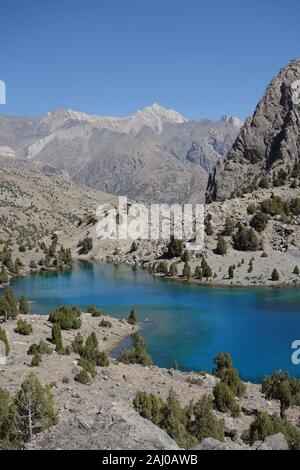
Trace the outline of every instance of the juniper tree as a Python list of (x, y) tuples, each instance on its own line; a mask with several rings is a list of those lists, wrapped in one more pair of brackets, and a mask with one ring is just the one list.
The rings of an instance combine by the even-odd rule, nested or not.
[(191, 269), (189, 263), (186, 261), (183, 268), (183, 277), (187, 279), (190, 279), (192, 274), (191, 273)]
[(224, 238), (223, 237), (219, 237), (217, 244), (217, 246), (215, 250), (215, 253), (219, 255), (226, 255), (227, 253), (227, 248), (228, 250), (227, 244)]
[(19, 300), (19, 310), (20, 314), (24, 314), (25, 315), (29, 313), (29, 306), (27, 298), (25, 295), (22, 295)]
[(147, 346), (144, 337), (137, 333), (133, 335), (133, 347), (130, 349), (124, 349), (121, 353), (119, 357), (119, 361), (128, 364), (132, 364), (137, 363), (145, 366), (152, 364), (152, 360), (150, 356), (147, 351)]
[(132, 325), (135, 325), (137, 323), (137, 319), (136, 310), (134, 306), (133, 306), (130, 312), (130, 314), (128, 318), (128, 323)]
[(197, 441), (200, 442), (205, 438), (211, 437), (220, 441), (224, 441), (224, 432), (222, 423), (216, 418), (213, 412), (213, 402), (212, 397), (208, 395), (204, 395), (191, 407), (189, 420), (187, 426), (189, 433), (196, 437)]
[(227, 217), (225, 222), (224, 235), (227, 236), (231, 236), (235, 229), (236, 225), (236, 224), (233, 218), (231, 217)]
[(168, 249), (166, 254), (167, 258), (171, 259), (174, 258), (182, 256), (183, 249), (183, 245), (182, 240), (178, 240), (173, 237), (172, 235), (170, 241), (168, 245)]
[(1, 388), (0, 389), (0, 449), (12, 448), (13, 443), (16, 439), (16, 409), (14, 405), (13, 399), (7, 391)]
[(280, 400), (280, 414), (282, 419), (286, 419), (286, 412), (289, 407), (293, 405), (299, 394), (300, 390), (300, 386), (299, 382), (291, 378), (287, 372), (280, 371), (275, 373), (271, 376), (267, 376), (263, 379), (262, 386), (262, 391), (266, 396), (267, 400), (268, 399)]
[(61, 327), (59, 323), (54, 323), (53, 327), (52, 328), (52, 342), (56, 347), (56, 351), (58, 352), (62, 351), (63, 347), (62, 336)]
[(170, 266), (169, 272), (169, 276), (176, 276), (178, 273), (177, 263), (173, 262)]
[(202, 270), (200, 266), (196, 266), (195, 272), (194, 276), (196, 280), (197, 279), (202, 280), (203, 274), (202, 275)]
[(238, 371), (232, 367), (232, 361), (230, 355), (227, 353), (218, 353), (214, 360), (215, 365), (216, 364), (217, 368), (213, 370), (214, 375), (221, 379), (221, 382), (229, 386), (235, 396), (240, 397), (245, 393), (245, 386), (241, 380)]
[(12, 289), (8, 287), (4, 291), (4, 295), (3, 297), (6, 302), (8, 309), (8, 318), (16, 318), (19, 312), (18, 308), (18, 304), (17, 299)]
[(135, 410), (144, 418), (154, 423), (155, 425), (160, 426), (162, 418), (162, 412), (164, 405), (163, 400), (159, 397), (157, 397), (151, 393), (149, 394), (143, 391), (138, 391), (133, 401), (133, 405)]
[(21, 388), (18, 392), (15, 399), (15, 404), (17, 412), (17, 427), (23, 441), (27, 442), (33, 439), (34, 434), (38, 433), (47, 429), (51, 426), (57, 424), (58, 420), (58, 415), (54, 408), (53, 397), (49, 386), (43, 386), (34, 374), (30, 374), (21, 385)]
[(233, 392), (229, 386), (225, 383), (221, 381), (213, 388), (214, 404), (216, 409), (221, 412), (225, 413), (230, 411), (233, 417), (237, 417), (240, 413), (240, 409), (238, 404), (236, 401), (235, 396)]
[(6, 332), (3, 328), (0, 327), (0, 341), (2, 341), (4, 343), (5, 347), (5, 355), (8, 356), (10, 351), (10, 349), (9, 342), (7, 337)]

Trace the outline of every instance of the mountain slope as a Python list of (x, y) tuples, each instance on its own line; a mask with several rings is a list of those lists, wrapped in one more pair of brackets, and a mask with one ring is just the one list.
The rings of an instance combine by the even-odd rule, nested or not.
[(59, 173), (50, 168), (46, 168), (25, 160), (0, 158), (0, 238), (6, 240), (10, 237), (22, 243), (27, 239), (37, 242), (54, 231), (69, 233), (71, 229), (75, 227), (78, 221), (89, 213), (95, 213), (98, 203), (112, 202), (116, 199), (112, 196), (86, 187), (79, 187), (67, 175)]
[(278, 178), (284, 178), (285, 172), (289, 175), (300, 159), (300, 103), (299, 99), (300, 79), (300, 61), (293, 61), (281, 70), (277, 77), (273, 79), (267, 88), (252, 117), (247, 119), (231, 150), (223, 161), (219, 161), (217, 166), (209, 181), (207, 195), (207, 200), (223, 200), (260, 186), (277, 184)]

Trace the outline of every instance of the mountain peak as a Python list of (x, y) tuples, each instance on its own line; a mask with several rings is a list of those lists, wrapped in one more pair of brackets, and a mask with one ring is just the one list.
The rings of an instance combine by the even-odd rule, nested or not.
[(135, 113), (134, 113), (133, 117), (142, 118), (149, 118), (160, 119), (162, 122), (181, 123), (187, 122), (187, 119), (178, 112), (172, 109), (168, 109), (163, 107), (156, 103), (154, 103), (146, 107), (141, 110), (139, 110)]

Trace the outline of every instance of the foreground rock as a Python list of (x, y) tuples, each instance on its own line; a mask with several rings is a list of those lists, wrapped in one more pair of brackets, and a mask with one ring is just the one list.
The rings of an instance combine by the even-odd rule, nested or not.
[(251, 449), (247, 445), (243, 444), (239, 444), (232, 442), (221, 442), (215, 439), (211, 438), (207, 438), (202, 441), (200, 445), (193, 449), (196, 450), (227, 450), (247, 450)]
[(78, 415), (74, 416), (70, 413), (70, 418), (62, 421), (55, 427), (39, 435), (28, 445), (28, 449), (40, 449), (55, 450), (59, 449), (74, 450), (78, 450), (82, 449), (89, 450), (111, 449), (120, 450), (175, 450), (179, 449), (176, 443), (162, 430), (150, 422), (144, 419), (136, 412), (125, 404), (114, 404), (114, 403), (95, 414)]
[(283, 434), (279, 433), (274, 435), (267, 437), (263, 443), (257, 447), (257, 450), (289, 450), (288, 444)]

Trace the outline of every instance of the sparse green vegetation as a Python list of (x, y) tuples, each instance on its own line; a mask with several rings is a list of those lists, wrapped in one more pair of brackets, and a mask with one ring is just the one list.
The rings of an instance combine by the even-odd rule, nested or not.
[(133, 364), (135, 363), (143, 365), (151, 365), (152, 361), (150, 356), (147, 352), (146, 347), (146, 343), (144, 337), (137, 333), (133, 335), (133, 347), (130, 349), (124, 349), (121, 353), (119, 358), (120, 362), (124, 362), (126, 364)]
[(2, 341), (4, 343), (5, 347), (5, 355), (8, 356), (10, 352), (10, 348), (9, 343), (6, 332), (3, 328), (0, 327), (0, 341)]
[(218, 238), (217, 246), (215, 250), (215, 253), (219, 255), (226, 255), (228, 249), (227, 244), (223, 236)]
[(242, 251), (256, 251), (260, 248), (260, 244), (257, 236), (252, 228), (240, 228), (240, 229), (237, 234), (233, 237), (234, 244), (234, 248), (237, 250)]
[(300, 450), (300, 431), (292, 424), (283, 420), (276, 416), (270, 416), (264, 411), (261, 412), (259, 412), (257, 416), (251, 425), (248, 431), (243, 436), (244, 440), (252, 445), (256, 441), (263, 441), (267, 437), (278, 433), (282, 433), (285, 437), (291, 450)]
[(59, 323), (62, 330), (80, 329), (81, 325), (81, 321), (80, 317), (81, 313), (79, 307), (71, 306), (65, 306), (60, 307), (50, 314), (49, 319), (50, 323)]
[(271, 276), (271, 280), (275, 282), (275, 281), (279, 281), (280, 277), (278, 272), (276, 268), (274, 268), (274, 270), (272, 272)]
[(13, 330), (18, 334), (26, 336), (32, 334), (33, 330), (32, 325), (28, 324), (26, 320), (22, 320), (20, 318), (17, 322), (17, 325), (15, 329)]
[(149, 420), (167, 432), (177, 443), (182, 448), (190, 448), (194, 446), (205, 438), (210, 437), (223, 441), (224, 435), (222, 424), (216, 419), (213, 413), (213, 402), (211, 397), (205, 395), (195, 403), (192, 403), (185, 408), (181, 406), (178, 397), (172, 388), (166, 402), (160, 398), (142, 391), (138, 392), (134, 398), (133, 405), (137, 412), (144, 418)]

